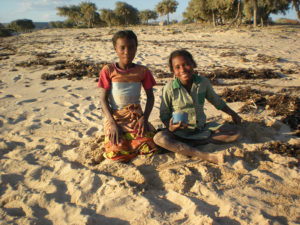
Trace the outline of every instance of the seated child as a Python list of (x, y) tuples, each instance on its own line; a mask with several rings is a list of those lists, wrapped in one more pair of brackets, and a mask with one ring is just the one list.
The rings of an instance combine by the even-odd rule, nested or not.
[[(191, 54), (185, 50), (177, 50), (172, 52), (169, 58), (169, 69), (175, 74), (175, 79), (167, 84), (163, 89), (160, 110), (160, 117), (167, 129), (159, 132), (154, 136), (154, 141), (157, 145), (174, 152), (189, 156), (193, 156), (215, 163), (223, 163), (225, 156), (218, 154), (200, 152), (195, 146), (200, 144), (213, 143), (226, 143), (236, 141), (241, 137), (241, 133), (234, 127), (227, 126), (214, 123), (206, 123), (206, 116), (204, 113), (204, 104), (206, 99), (218, 109), (230, 115), (236, 124), (241, 124), (241, 118), (233, 110), (229, 108), (223, 100), (216, 94), (207, 78), (195, 75), (194, 70), (196, 64)], [(179, 123), (173, 124), (172, 112), (185, 112), (188, 116), (188, 122), (184, 124), (181, 120)]]
[[(126, 162), (138, 154), (152, 154), (157, 148), (153, 141), (154, 132), (154, 128), (148, 123), (148, 119), (153, 107), (154, 102), (153, 87), (156, 83), (154, 78), (149, 70), (144, 66), (132, 63), (137, 50), (138, 43), (137, 38), (133, 31), (129, 30), (124, 30), (116, 33), (112, 39), (114, 48), (119, 58), (119, 62), (107, 65), (105, 65), (101, 71), (98, 84), (100, 88), (100, 97), (102, 109), (106, 118), (104, 129), (105, 131), (105, 149), (104, 158)], [(145, 90), (147, 98), (144, 114), (140, 105), (140, 99), (141, 85)]]

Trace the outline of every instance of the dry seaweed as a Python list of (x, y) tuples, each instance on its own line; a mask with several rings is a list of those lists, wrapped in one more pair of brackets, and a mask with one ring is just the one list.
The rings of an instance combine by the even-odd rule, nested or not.
[(276, 79), (281, 78), (280, 74), (271, 69), (263, 69), (255, 70), (251, 68), (249, 69), (243, 68), (225, 67), (220, 69), (216, 69), (210, 72), (198, 71), (198, 75), (204, 76), (210, 79), (211, 80), (222, 78), (223, 79)]
[(164, 72), (164, 71), (159, 69), (155, 69), (154, 71), (153, 69), (153, 74), (154, 74), (156, 78), (172, 78), (173, 76), (173, 74), (171, 73)]
[(221, 95), (223, 99), (228, 102), (233, 102), (240, 101), (245, 102), (244, 106), (239, 110), (242, 112), (248, 112), (259, 109), (259, 107), (268, 110), (272, 110), (272, 116), (282, 116), (282, 121), (290, 126), (294, 130), (296, 130), (296, 135), (299, 136), (300, 134), (300, 98), (296, 96), (293, 96), (281, 94), (275, 94), (268, 92), (264, 92), (257, 90), (251, 89), (250, 87), (242, 88), (239, 87), (234, 89), (230, 89), (226, 88)]
[(286, 156), (293, 157), (297, 158), (299, 162), (300, 158), (300, 144), (295, 144), (293, 145), (288, 143), (284, 143), (281, 141), (277, 141), (275, 142), (271, 142), (267, 143), (261, 147), (261, 150), (268, 150), (274, 153)]
[(106, 62), (93, 63), (88, 61), (75, 60), (73, 61), (69, 61), (64, 63), (62, 62), (59, 64), (55, 66), (54, 70), (61, 70), (68, 69), (71, 71), (56, 74), (52, 74), (46, 73), (42, 74), (41, 78), (45, 80), (49, 80), (60, 79), (64, 78), (71, 79), (75, 78), (76, 79), (80, 79), (85, 76), (98, 78), (99, 74), (100, 71), (103, 66), (107, 64)]

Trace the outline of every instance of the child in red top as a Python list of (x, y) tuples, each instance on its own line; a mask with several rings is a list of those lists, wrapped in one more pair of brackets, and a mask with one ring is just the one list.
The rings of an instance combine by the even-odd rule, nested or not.
[[(120, 62), (107, 65), (101, 71), (98, 84), (100, 88), (100, 95), (102, 108), (106, 118), (105, 129), (105, 143), (106, 151), (104, 155), (107, 158), (122, 161), (127, 161), (139, 154), (151, 154), (157, 149), (152, 139), (154, 129), (148, 121), (149, 116), (152, 110), (154, 102), (153, 87), (156, 83), (150, 71), (144, 66), (138, 65), (133, 63), (137, 48), (138, 43), (136, 35), (131, 30), (124, 30), (116, 33), (112, 38), (114, 47)], [(140, 97), (141, 85), (144, 88), (147, 98), (144, 114), (140, 105)]]

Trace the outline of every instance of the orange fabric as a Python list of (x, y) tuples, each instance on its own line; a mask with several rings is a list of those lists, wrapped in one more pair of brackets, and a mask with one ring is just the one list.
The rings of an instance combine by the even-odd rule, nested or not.
[(151, 155), (158, 150), (153, 140), (154, 132), (154, 127), (150, 124), (151, 131), (144, 135), (144, 137), (140, 137), (136, 135), (137, 131), (134, 128), (138, 120), (143, 114), (140, 105), (136, 104), (131, 104), (120, 110), (113, 111), (113, 116), (117, 124), (122, 130), (124, 134), (121, 141), (118, 145), (112, 145), (108, 139), (108, 135), (110, 127), (108, 122), (106, 120), (105, 127), (105, 132), (106, 136), (105, 145), (105, 151), (104, 156), (110, 159), (119, 161), (126, 162), (133, 158), (138, 154), (147, 155)]

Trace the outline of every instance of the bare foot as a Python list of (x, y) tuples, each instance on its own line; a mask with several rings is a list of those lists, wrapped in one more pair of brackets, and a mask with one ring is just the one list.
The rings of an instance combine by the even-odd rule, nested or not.
[(237, 132), (236, 134), (231, 135), (223, 134), (219, 133), (212, 136), (211, 138), (211, 142), (214, 143), (218, 144), (221, 143), (230, 143), (238, 140), (241, 139), (242, 135), (241, 132)]

